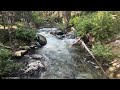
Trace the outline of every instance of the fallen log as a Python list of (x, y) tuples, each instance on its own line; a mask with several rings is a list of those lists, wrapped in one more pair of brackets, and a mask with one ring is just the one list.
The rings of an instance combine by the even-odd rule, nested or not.
[[(107, 78), (109, 79), (109, 77), (104, 70), (97, 60), (93, 54), (89, 49), (82, 39), (81, 38), (77, 38), (77, 39), (73, 44), (73, 45), (69, 47), (71, 47), (78, 43), (79, 41), (80, 43), (85, 49), (92, 57), (98, 65), (102, 71), (103, 73), (106, 77)], [(73, 29), (75, 29), (74, 26)]]
[(0, 43), (0, 47), (2, 47), (8, 49), (13, 50), (11, 47), (2, 45)]
[(82, 45), (83, 45), (86, 50), (92, 57), (98, 65), (106, 77), (109, 79), (108, 75), (106, 73), (102, 67), (97, 60), (93, 54), (89, 49), (84, 42), (85, 41), (80, 40)]

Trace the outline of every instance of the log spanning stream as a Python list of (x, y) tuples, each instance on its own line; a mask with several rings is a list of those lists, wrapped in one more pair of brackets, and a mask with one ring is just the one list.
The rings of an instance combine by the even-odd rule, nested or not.
[(50, 34), (50, 31), (54, 31), (58, 29), (56, 28), (43, 28), (38, 30), (37, 34), (40, 34), (47, 38), (47, 44), (41, 48), (39, 48), (35, 50), (35, 54), (41, 55), (46, 59), (40, 61), (42, 61), (43, 62), (46, 69), (44, 71), (37, 73), (37, 75), (27, 78), (28, 79), (34, 78), (35, 79), (99, 79), (104, 78), (99, 69), (96, 69), (94, 64), (91, 59), (92, 59), (88, 53), (83, 50), (78, 46), (73, 47), (71, 48), (69, 47), (73, 42), (76, 39), (68, 39), (64, 37), (65, 38), (60, 39), (56, 38), (56, 36)]

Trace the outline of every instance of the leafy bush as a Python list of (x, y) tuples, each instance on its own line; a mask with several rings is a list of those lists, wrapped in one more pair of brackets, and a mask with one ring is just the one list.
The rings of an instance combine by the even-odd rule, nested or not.
[(10, 51), (6, 49), (0, 48), (0, 59), (7, 59), (11, 56), (11, 52)]
[(65, 30), (66, 26), (64, 23), (57, 23), (56, 25), (59, 29), (64, 30)]
[(7, 59), (5, 60), (3, 61), (5, 62), (0, 62), (0, 76), (4, 76), (9, 75), (13, 72), (17, 70), (18, 70), (23, 67), (23, 64), (22, 63), (14, 62), (13, 60)]
[(30, 41), (31, 41), (35, 38), (36, 32), (35, 30), (29, 29), (20, 29), (16, 30), (16, 37), (19, 39)]
[(107, 61), (108, 60), (112, 60), (112, 59), (114, 56), (111, 50), (112, 48), (110, 46), (106, 46), (99, 43), (96, 43), (94, 48), (92, 48), (92, 50), (93, 54), (101, 59), (101, 60), (104, 59)]
[(18, 27), (17, 28), (21, 29), (22, 28), (26, 28), (27, 27), (24, 22), (19, 22), (21, 21), (17, 22), (14, 24)]
[(98, 11), (100, 12), (91, 13), (87, 15), (84, 15), (80, 17), (75, 17), (71, 19), (69, 23), (72, 24), (74, 24), (75, 28), (77, 29), (78, 33), (79, 36), (83, 36), (84, 35), (86, 31), (88, 31), (92, 32), (98, 42), (99, 41), (106, 40), (111, 37), (114, 36), (115, 32), (114, 34), (115, 30), (114, 32), (113, 27), (115, 24), (114, 25), (115, 19), (114, 21), (113, 16), (110, 12), (106, 11)]
[(12, 54), (10, 53), (12, 52), (6, 49), (0, 48), (0, 76), (2, 76), (10, 73), (14, 70), (18, 70), (22, 65), (22, 64), (15, 62), (12, 60), (11, 61), (11, 56)]
[(114, 37), (115, 31), (113, 29), (114, 24), (114, 20), (112, 14), (109, 12), (99, 12), (95, 15), (95, 19), (93, 16), (93, 23), (95, 27), (93, 29), (93, 33), (95, 36), (97, 40), (102, 40), (100, 41), (104, 40), (108, 40), (107, 39), (112, 37), (113, 35)]
[(92, 19), (92, 15), (90, 14), (88, 15), (86, 15), (79, 17), (78, 16), (71, 19), (70, 20), (69, 24), (73, 24), (75, 27), (79, 36), (81, 36), (85, 35), (85, 32), (93, 28), (92, 21), (91, 17)]

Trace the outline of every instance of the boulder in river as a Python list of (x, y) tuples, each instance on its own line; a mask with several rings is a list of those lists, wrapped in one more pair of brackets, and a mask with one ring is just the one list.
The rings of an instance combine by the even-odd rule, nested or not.
[(38, 60), (38, 61), (33, 62), (29, 63), (24, 73), (30, 72), (33, 71), (44, 68), (44, 66), (41, 62), (41, 61)]
[(45, 37), (39, 34), (38, 34), (35, 39), (41, 46), (43, 46), (47, 44), (47, 41)]
[(75, 39), (77, 36), (77, 31), (72, 27), (71, 26), (71, 31), (67, 33), (66, 37), (67, 35), (67, 38), (71, 39)]
[(52, 31), (49, 33), (56, 36), (57, 35), (63, 35), (65, 33), (61, 30), (56, 30), (58, 31)]
[(56, 38), (58, 39), (62, 39), (66, 36), (64, 35), (56, 35)]
[(62, 30), (57, 30), (55, 33), (58, 35), (63, 35), (64, 34)]

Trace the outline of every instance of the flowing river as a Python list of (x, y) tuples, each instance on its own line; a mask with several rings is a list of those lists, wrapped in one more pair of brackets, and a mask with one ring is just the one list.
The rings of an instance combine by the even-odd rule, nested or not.
[(50, 31), (54, 31), (58, 29), (56, 28), (43, 28), (38, 30), (37, 34), (40, 34), (47, 38), (47, 44), (41, 48), (39, 48), (35, 50), (35, 54), (43, 55), (42, 56), (46, 59), (43, 61), (46, 68), (47, 69), (43, 72), (37, 73), (37, 77), (35, 76), (34, 76), (30, 78), (41, 79), (102, 79), (103, 77), (99, 69), (96, 69), (94, 64), (91, 59), (92, 59), (89, 54), (82, 49), (78, 46), (72, 47), (71, 48), (69, 47), (73, 42), (76, 39), (66, 39), (68, 38), (59, 39), (54, 36), (50, 34)]

